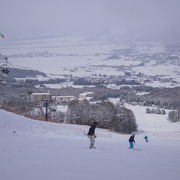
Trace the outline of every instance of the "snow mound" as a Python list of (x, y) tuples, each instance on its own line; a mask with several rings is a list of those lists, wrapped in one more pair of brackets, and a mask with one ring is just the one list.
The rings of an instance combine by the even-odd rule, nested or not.
[[(54, 137), (79, 138), (86, 138), (86, 134), (89, 128), (88, 126), (81, 125), (77, 125), (60, 123), (56, 123), (40, 121), (30, 119), (23, 116), (2, 110), (0, 110), (0, 129), (7, 132), (14, 132), (18, 134), (19, 134), (43, 137)], [(111, 132), (107, 130), (99, 129), (97, 134), (98, 135), (96, 136), (109, 138), (113, 136)]]

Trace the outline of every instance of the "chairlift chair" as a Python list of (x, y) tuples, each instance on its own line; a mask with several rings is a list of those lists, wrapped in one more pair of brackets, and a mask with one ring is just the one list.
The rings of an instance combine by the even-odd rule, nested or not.
[(0, 54), (0, 81), (4, 81), (4, 79), (8, 76), (9, 72), (8, 65), (8, 58), (3, 56), (4, 55)]

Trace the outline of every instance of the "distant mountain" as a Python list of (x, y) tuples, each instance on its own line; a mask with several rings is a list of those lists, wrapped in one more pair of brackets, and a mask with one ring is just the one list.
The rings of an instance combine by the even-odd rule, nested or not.
[(147, 41), (157, 42), (162, 42), (169, 43), (176, 42), (180, 42), (180, 32), (175, 29), (170, 31), (166, 31), (168, 30), (161, 32), (163, 31), (148, 33), (149, 34), (145, 34), (136, 39), (138, 41), (142, 41), (149, 42)]

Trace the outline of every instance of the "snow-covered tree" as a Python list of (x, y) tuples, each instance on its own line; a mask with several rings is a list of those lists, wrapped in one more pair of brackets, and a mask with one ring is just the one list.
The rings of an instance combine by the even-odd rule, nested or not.
[(132, 111), (120, 106), (115, 107), (111, 102), (106, 101), (94, 104), (90, 104), (89, 102), (85, 101), (81, 102), (77, 101), (72, 101), (74, 102), (71, 102), (68, 108), (67, 115), (67, 122), (71, 123), (86, 124), (90, 124), (94, 121), (98, 121), (98, 127), (110, 129), (112, 129), (116, 131), (126, 133), (130, 133), (134, 131), (136, 131), (137, 128), (134, 115)]
[(115, 121), (113, 121), (113, 129), (116, 131), (124, 133), (131, 133), (137, 130), (137, 126), (135, 117), (133, 112), (130, 110), (124, 107), (119, 106), (118, 108), (117, 106), (117, 111), (118, 111)]
[(85, 116), (86, 115), (84, 115), (86, 111), (84, 110), (87, 108), (84, 108), (89, 106), (89, 103), (86, 101), (80, 102), (77, 100), (75, 100), (73, 101), (69, 104), (66, 119), (67, 117), (66, 121), (69, 123), (75, 123), (82, 124), (84, 120)]
[(146, 113), (159, 114), (165, 115), (166, 113), (167, 112), (163, 109), (158, 108), (154, 109), (154, 108), (149, 109), (151, 108), (146, 108)]
[(168, 117), (171, 122), (179, 122), (180, 120), (180, 109), (176, 111), (173, 111), (169, 112)]

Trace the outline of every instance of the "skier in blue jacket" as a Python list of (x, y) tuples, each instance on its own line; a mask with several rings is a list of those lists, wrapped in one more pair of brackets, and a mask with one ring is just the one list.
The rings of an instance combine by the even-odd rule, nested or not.
[(129, 138), (129, 142), (130, 146), (129, 149), (133, 149), (134, 147), (135, 139), (134, 141), (135, 135), (134, 134)]

